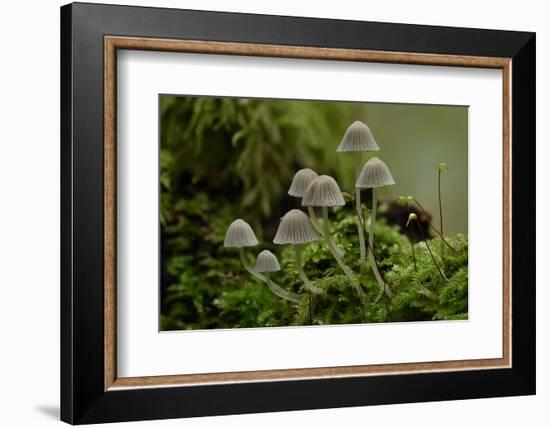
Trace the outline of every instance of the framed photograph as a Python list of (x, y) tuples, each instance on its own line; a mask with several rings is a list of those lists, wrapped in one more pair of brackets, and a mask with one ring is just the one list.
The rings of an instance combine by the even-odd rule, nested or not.
[(61, 420), (76, 424), (535, 394), (535, 39), (533, 33), (75, 3), (61, 7), (61, 223)]

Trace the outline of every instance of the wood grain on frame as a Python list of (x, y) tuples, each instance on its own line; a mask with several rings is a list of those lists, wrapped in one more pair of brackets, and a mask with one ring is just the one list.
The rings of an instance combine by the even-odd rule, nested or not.
[(116, 238), (117, 234), (116, 195), (117, 183), (116, 138), (116, 49), (114, 45), (106, 40), (104, 47), (105, 52), (104, 63), (104, 381), (105, 391), (116, 379), (116, 271)]
[(502, 125), (503, 131), (503, 216), (502, 220), (503, 242), (503, 359), (507, 361), (507, 367), (511, 367), (512, 355), (511, 357), (512, 341), (512, 303), (511, 299), (512, 289), (512, 190), (512, 144), (511, 140), (512, 136), (511, 124), (512, 112), (511, 88), (512, 78), (512, 66), (510, 60), (503, 68), (502, 74), (503, 88), (503, 121)]
[[(119, 388), (129, 388), (245, 382), (315, 378), (345, 377), (426, 372), (505, 368), (511, 367), (511, 199), (511, 58), (427, 54), (346, 49), (201, 41), (105, 36), (104, 42), (104, 246), (104, 389)], [(451, 66), (502, 69), (503, 91), (503, 309), (503, 342), (502, 358), (393, 364), (256, 371), (120, 378), (116, 374), (116, 148), (116, 49), (141, 50), (293, 58)]]

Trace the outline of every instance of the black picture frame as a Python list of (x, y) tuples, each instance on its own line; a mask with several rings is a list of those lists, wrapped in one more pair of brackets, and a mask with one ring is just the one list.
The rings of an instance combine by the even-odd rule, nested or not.
[[(77, 424), (355, 406), (535, 394), (535, 42), (535, 33), (260, 15), (75, 3), (61, 7), (61, 420)], [(104, 153), (103, 149), (104, 127), (104, 39), (107, 35), (356, 49), (438, 54), (501, 57), (512, 58), (512, 206), (521, 208), (512, 210), (512, 367), (507, 369), (457, 371), (356, 377), (119, 390), (104, 390), (104, 222)]]

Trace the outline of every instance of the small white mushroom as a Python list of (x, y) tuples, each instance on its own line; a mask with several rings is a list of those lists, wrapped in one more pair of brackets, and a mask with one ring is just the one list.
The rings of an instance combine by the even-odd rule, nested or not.
[[(305, 168), (298, 171), (294, 176), (290, 187), (288, 191), (288, 195), (295, 197), (302, 198), (309, 186), (318, 176), (316, 172), (309, 168)], [(320, 234), (322, 234), (322, 229), (313, 207), (308, 207), (308, 213), (311, 219), (311, 221), (316, 231)]]
[(377, 199), (376, 190), (377, 188), (396, 184), (389, 169), (384, 162), (374, 156), (365, 164), (356, 182), (356, 188), (372, 188), (372, 200), (371, 219), (369, 237), (369, 247), (370, 251), (369, 256), (373, 272), (383, 292), (385, 291), (388, 296), (392, 296), (389, 288), (382, 278), (375, 261), (373, 252), (374, 248), (374, 240), (377, 204)]
[(313, 180), (314, 180), (319, 176), (316, 172), (309, 168), (305, 168), (298, 171), (294, 176), (290, 187), (288, 191), (288, 195), (295, 197), (303, 197), (307, 189)]
[(267, 273), (279, 271), (281, 270), (281, 268), (277, 258), (270, 250), (264, 250), (257, 255), (256, 262), (255, 271), (262, 273)]
[(247, 259), (244, 250), (244, 248), (258, 245), (259, 243), (250, 225), (242, 219), (237, 219), (230, 224), (226, 233), (224, 241), (224, 247), (231, 248), (238, 248), (241, 261), (246, 270), (255, 277), (265, 282), (265, 279), (255, 271)]
[[(322, 212), (324, 213), (328, 207), (334, 207), (344, 205), (346, 204), (342, 195), (342, 192), (335, 179), (328, 175), (321, 175), (311, 182), (311, 183), (302, 199), (302, 205), (307, 207), (310, 216), (312, 220), (313, 224), (318, 224), (316, 215), (313, 207), (322, 207)], [(325, 227), (320, 227), (318, 231), (328, 243), (330, 240), (330, 235), (326, 235)], [(341, 260), (344, 255), (341, 249), (334, 245), (334, 249)]]
[(233, 248), (240, 248), (250, 246), (254, 246), (258, 245), (258, 241), (251, 227), (248, 223), (241, 219), (237, 219), (231, 223), (226, 233), (224, 241), (224, 247)]
[[(354, 152), (356, 167), (355, 181), (358, 179), (362, 166), (362, 152), (379, 151), (379, 148), (371, 131), (367, 125), (360, 121), (355, 121), (347, 129), (336, 152)], [(355, 204), (357, 216), (357, 225), (360, 249), (360, 266), (362, 271), (366, 256), (365, 240), (362, 222), (361, 195), (361, 188), (355, 188)]]
[(360, 121), (354, 121), (347, 129), (337, 150), (337, 152), (354, 152), (375, 151), (379, 151), (379, 148), (369, 127), (364, 123)]
[(300, 297), (297, 294), (287, 291), (271, 280), (270, 273), (273, 272), (280, 271), (281, 268), (277, 258), (273, 253), (268, 250), (264, 250), (257, 255), (256, 262), (255, 271), (264, 274), (268, 285), (271, 291), (278, 296), (284, 299), (295, 303), (299, 302)]
[(301, 244), (317, 241), (319, 239), (319, 235), (312, 226), (309, 218), (302, 210), (294, 209), (285, 214), (281, 220), (273, 242), (280, 245), (289, 244), (293, 244), (295, 251), (295, 256), (297, 269), (300, 277), (306, 288), (311, 292), (317, 294), (324, 294), (323, 290), (313, 285), (305, 273), (303, 267), (301, 253)]
[(336, 246), (331, 237), (328, 219), (328, 207), (341, 206), (345, 204), (341, 191), (335, 179), (326, 175), (321, 175), (312, 182), (302, 200), (302, 205), (310, 207), (322, 207), (323, 223), (323, 236), (326, 241), (330, 251), (340, 267), (355, 287), (361, 299), (363, 294), (359, 284), (357, 284), (355, 276), (351, 270), (343, 260), (341, 250)]
[(345, 202), (338, 184), (333, 177), (326, 175), (319, 176), (311, 183), (302, 199), (302, 205), (308, 207), (332, 207), (345, 205)]
[(307, 215), (302, 210), (294, 209), (285, 214), (280, 223), (273, 242), (276, 244), (302, 244), (319, 240), (319, 236), (313, 227)]
[(373, 157), (366, 162), (356, 182), (356, 188), (376, 188), (396, 184), (389, 169), (385, 163), (377, 157)]

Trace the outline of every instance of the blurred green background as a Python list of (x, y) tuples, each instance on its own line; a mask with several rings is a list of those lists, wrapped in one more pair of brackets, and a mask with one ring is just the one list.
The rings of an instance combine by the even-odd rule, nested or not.
[[(437, 214), (437, 164), (445, 161), (449, 168), (442, 177), (445, 234), (467, 233), (468, 193), (468, 111), (466, 107), (450, 106), (224, 98), (164, 96), (160, 97), (161, 267), (161, 330), (247, 326), (243, 313), (225, 313), (222, 292), (242, 284), (243, 279), (234, 273), (242, 271), (237, 258), (221, 247), (228, 223), (240, 216), (252, 225), (260, 240), (272, 241), (280, 217), (289, 209), (299, 206), (299, 202), (285, 194), (295, 172), (308, 166), (319, 173), (335, 176), (343, 191), (352, 192), (355, 176), (354, 155), (336, 153), (336, 149), (347, 127), (355, 120), (361, 120), (370, 127), (380, 148), (374, 155), (385, 161), (394, 176), (397, 185), (381, 190), (379, 197), (393, 201), (398, 195), (415, 196), (431, 214)], [(250, 314), (250, 326), (258, 323), (258, 313)], [(434, 223), (438, 226), (438, 216), (434, 215)], [(285, 317), (283, 313), (269, 317)]]

